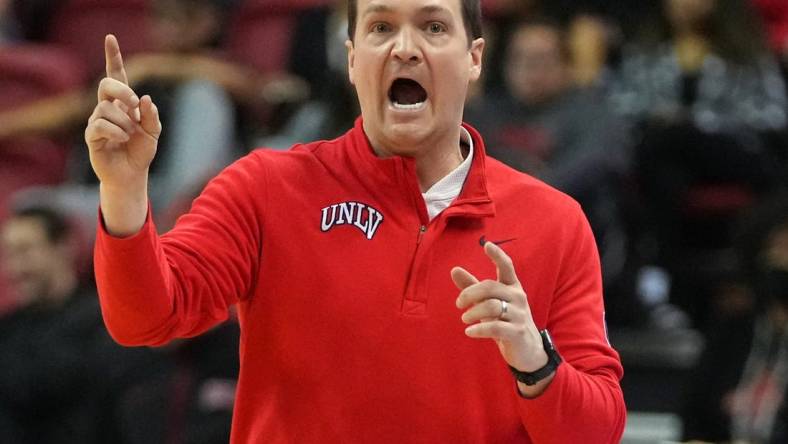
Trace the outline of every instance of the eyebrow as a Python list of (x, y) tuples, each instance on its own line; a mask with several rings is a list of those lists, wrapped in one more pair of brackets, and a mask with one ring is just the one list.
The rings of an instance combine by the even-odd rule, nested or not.
[[(377, 3), (370, 4), (365, 10), (363, 15), (374, 13), (388, 13), (394, 10), (391, 6), (383, 4)], [(441, 13), (449, 13), (448, 9), (440, 5), (433, 4), (431, 5), (426, 5), (418, 9), (418, 13), (422, 14)]]

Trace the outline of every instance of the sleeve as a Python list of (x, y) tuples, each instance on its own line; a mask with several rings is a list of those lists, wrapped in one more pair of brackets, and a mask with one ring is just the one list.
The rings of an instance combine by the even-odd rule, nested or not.
[(581, 210), (575, 205), (576, 222), (567, 224), (563, 237), (569, 242), (560, 242), (565, 252), (561, 259), (556, 288), (546, 327), (550, 332), (557, 350), (563, 359), (551, 383), (541, 395), (532, 399), (520, 398), (519, 403), (520, 415), (532, 441), (540, 443), (566, 443), (571, 442), (618, 443), (623, 433), (626, 417), (626, 409), (620, 385), (623, 370), (617, 353), (609, 344), (605, 325), (600, 263), (592, 232)]
[(259, 201), (264, 201), (266, 191), (262, 157), (253, 153), (233, 164), (211, 181), (186, 215), (180, 218), (172, 230), (161, 237), (157, 235), (150, 210), (145, 224), (137, 234), (127, 238), (116, 238), (106, 232), (100, 215), (94, 257), (95, 274), (104, 321), (113, 339), (123, 345), (162, 345), (175, 338), (196, 336), (227, 318), (229, 305), (249, 296), (256, 283), (262, 243), (262, 220)]

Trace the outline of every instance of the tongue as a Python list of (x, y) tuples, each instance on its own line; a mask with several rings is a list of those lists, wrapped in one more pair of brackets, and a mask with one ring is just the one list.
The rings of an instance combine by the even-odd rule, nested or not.
[(417, 82), (409, 79), (398, 79), (392, 84), (390, 96), (394, 102), (405, 105), (419, 103), (425, 101), (427, 97), (426, 92)]

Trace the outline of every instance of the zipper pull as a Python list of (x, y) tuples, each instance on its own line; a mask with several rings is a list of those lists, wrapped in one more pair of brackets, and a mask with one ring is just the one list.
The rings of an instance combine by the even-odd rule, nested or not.
[(419, 233), (417, 239), (417, 244), (420, 244), (425, 232), (427, 231), (427, 226), (425, 225), (421, 225), (419, 229)]

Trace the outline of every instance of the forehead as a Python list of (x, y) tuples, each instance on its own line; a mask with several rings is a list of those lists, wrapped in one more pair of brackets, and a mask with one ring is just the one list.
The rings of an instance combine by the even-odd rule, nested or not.
[(446, 12), (457, 17), (461, 17), (461, 0), (358, 0), (357, 4), (358, 8), (358, 15), (363, 18), (365, 15), (380, 12), (411, 14), (421, 12)]
[(39, 220), (34, 218), (23, 217), (21, 218), (14, 218), (10, 219), (4, 224), (0, 230), (0, 241), (6, 245), (14, 244), (20, 242), (42, 242), (46, 241), (46, 231), (43, 223)]

